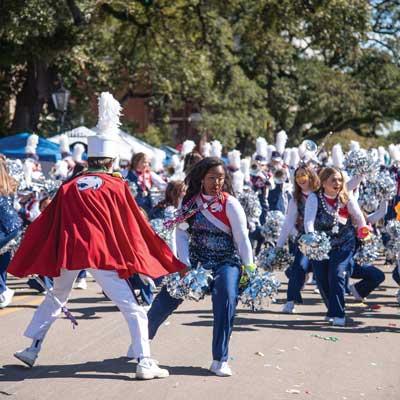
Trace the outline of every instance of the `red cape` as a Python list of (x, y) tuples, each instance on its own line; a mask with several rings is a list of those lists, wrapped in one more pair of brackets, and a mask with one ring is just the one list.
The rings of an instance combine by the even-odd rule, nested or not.
[[(28, 227), (23, 240), (8, 268), (8, 272), (18, 277), (36, 274), (53, 277), (59, 276), (61, 268), (76, 270), (91, 268), (106, 270), (116, 270), (121, 278), (127, 278), (135, 273), (141, 273), (155, 278), (184, 269), (185, 265), (175, 258), (168, 246), (153, 230), (138, 207), (127, 185), (121, 178), (103, 173), (89, 173), (77, 177), (61, 186), (55, 198), (38, 218)], [(89, 177), (89, 185), (78, 186), (82, 181), (82, 177)], [(92, 185), (100, 182), (99, 188)]]

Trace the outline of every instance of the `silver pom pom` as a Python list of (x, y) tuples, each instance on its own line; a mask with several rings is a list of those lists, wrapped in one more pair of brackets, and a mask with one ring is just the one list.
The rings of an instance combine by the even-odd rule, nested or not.
[(242, 206), (246, 214), (248, 220), (258, 220), (262, 212), (260, 202), (256, 193), (250, 190), (241, 193), (238, 197), (238, 199)]
[(346, 154), (344, 163), (344, 167), (347, 172), (351, 175), (359, 175), (363, 174), (366, 175), (373, 176), (377, 174), (379, 170), (379, 162), (375, 159), (370, 151), (367, 152), (362, 150), (353, 150)]
[(395, 261), (399, 261), (400, 259), (400, 241), (397, 239), (391, 239), (386, 245), (386, 257), (388, 260)]
[(392, 240), (399, 240), (400, 238), (400, 221), (394, 220), (389, 220), (387, 224), (385, 230)]
[(277, 294), (280, 283), (273, 275), (268, 272), (261, 272), (257, 270), (257, 271), (250, 276), (250, 280), (248, 285), (243, 291), (240, 296), (241, 301), (245, 306), (249, 307), (253, 310), (259, 310), (263, 308), (265, 304), (266, 300), (272, 297)]
[(358, 264), (363, 265), (372, 263), (379, 258), (380, 254), (383, 249), (383, 245), (382, 241), (380, 237), (376, 235), (371, 235), (370, 239), (364, 242), (361, 246), (357, 251), (354, 257), (355, 260)]
[(198, 301), (204, 298), (207, 293), (208, 293), (210, 284), (213, 278), (210, 270), (207, 270), (199, 266), (198, 268), (190, 270), (182, 279), (179, 279), (179, 274), (173, 274), (168, 276), (164, 279), (164, 283), (167, 287), (167, 290), (172, 297), (179, 299), (186, 298), (186, 299)]
[(302, 235), (299, 240), (298, 244), (301, 252), (307, 257), (311, 260), (315, 260), (320, 261), (324, 260), (329, 259), (329, 254), (331, 247), (330, 240), (328, 236), (325, 232), (311, 232)]
[(179, 273), (174, 273), (164, 277), (162, 284), (165, 286), (170, 296), (176, 299), (182, 299), (186, 297), (187, 295), (187, 288), (182, 285), (181, 277), (180, 277)]
[(271, 246), (263, 249), (256, 258), (256, 264), (261, 268), (267, 271), (282, 270), (291, 265), (294, 259), (294, 257), (289, 252), (287, 248), (279, 249)]
[(266, 239), (269, 243), (275, 244), (279, 237), (281, 229), (283, 225), (285, 218), (282, 212), (278, 211), (269, 211), (266, 215), (266, 220), (264, 224), (261, 228), (261, 233)]
[(158, 188), (154, 187), (152, 187), (149, 191), (149, 192), (151, 199), (153, 205), (157, 205), (158, 203), (164, 199), (164, 192), (160, 191)]
[(168, 244), (171, 242), (172, 238), (172, 232), (170, 229), (166, 229), (164, 224), (164, 220), (160, 218), (156, 218), (151, 220), (150, 223), (154, 230), (161, 239), (165, 240)]
[(128, 181), (128, 185), (133, 197), (136, 197), (138, 193), (138, 189), (136, 184), (134, 182)]
[(395, 181), (392, 177), (388, 171), (380, 171), (378, 174), (373, 176), (368, 179), (368, 184), (363, 186), (361, 192), (360, 190), (359, 202), (363, 209), (368, 212), (372, 212), (378, 208), (381, 202), (391, 200), (396, 194), (397, 190), (397, 186)]

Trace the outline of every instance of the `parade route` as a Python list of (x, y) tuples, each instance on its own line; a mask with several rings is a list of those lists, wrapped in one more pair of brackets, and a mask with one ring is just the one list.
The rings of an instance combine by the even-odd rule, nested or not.
[(25, 368), (11, 354), (23, 348), (30, 342), (21, 335), (42, 297), (28, 290), (23, 280), (10, 279), (10, 288), (17, 289), (12, 305), (0, 312), (2, 339), (0, 349), (0, 398), (28, 400), (67, 399), (183, 399), (192, 400), (277, 399), (350, 400), (358, 399), (379, 400), (399, 400), (400, 394), (399, 360), (400, 309), (396, 302), (395, 294), (397, 289), (391, 277), (391, 267), (384, 266), (386, 279), (380, 289), (372, 294), (365, 305), (347, 297), (348, 327), (334, 328), (324, 321), (324, 310), (319, 295), (313, 292), (314, 286), (308, 284), (304, 291), (305, 304), (298, 306), (296, 315), (280, 314), (286, 288), (286, 280), (282, 273), (278, 274), (283, 282), (277, 303), (262, 311), (251, 312), (239, 306), (231, 345), (230, 364), (234, 373), (233, 378), (218, 378), (209, 373), (212, 321), (211, 304), (209, 298), (200, 302), (185, 302), (160, 329), (158, 335), (152, 343), (153, 356), (169, 369), (171, 376), (165, 380), (140, 381), (134, 380), (136, 363), (125, 357), (129, 342), (128, 330), (122, 316), (111, 303), (104, 298), (98, 285), (90, 279), (87, 291), (73, 290), (69, 308), (80, 323), (74, 331), (68, 320), (63, 318), (55, 323), (46, 340), (36, 366), (32, 369)]

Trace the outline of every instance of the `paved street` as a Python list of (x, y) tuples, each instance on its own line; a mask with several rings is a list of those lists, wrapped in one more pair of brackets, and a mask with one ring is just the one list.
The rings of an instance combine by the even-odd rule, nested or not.
[(163, 365), (168, 367), (171, 375), (168, 379), (143, 382), (134, 380), (135, 363), (124, 357), (129, 345), (128, 331), (122, 317), (104, 297), (96, 283), (91, 280), (87, 291), (74, 290), (69, 305), (80, 324), (74, 331), (69, 321), (62, 319), (56, 322), (49, 334), (36, 366), (30, 370), (13, 358), (12, 354), (29, 343), (21, 334), (43, 297), (35, 294), (26, 287), (24, 280), (10, 279), (10, 287), (18, 290), (13, 304), (5, 310), (0, 310), (0, 323), (2, 335), (0, 350), (0, 399), (43, 400), (86, 399), (183, 399), (187, 400), (240, 399), (288, 399), (349, 400), (357, 399), (380, 400), (398, 400), (400, 396), (400, 348), (399, 344), (400, 324), (400, 310), (395, 301), (396, 288), (390, 274), (391, 268), (383, 267), (387, 277), (380, 290), (374, 293), (365, 306), (348, 297), (348, 314), (350, 321), (347, 328), (333, 328), (323, 321), (324, 311), (319, 295), (313, 293), (314, 286), (308, 284), (304, 290), (305, 304), (297, 307), (296, 315), (280, 314), (286, 286), (283, 274), (279, 274), (283, 282), (277, 304), (272, 304), (265, 311), (251, 312), (240, 306), (231, 345), (231, 366), (235, 374), (233, 378), (217, 378), (207, 372), (210, 361), (212, 318), (210, 299), (199, 302), (185, 302), (160, 330), (152, 345), (153, 356)]

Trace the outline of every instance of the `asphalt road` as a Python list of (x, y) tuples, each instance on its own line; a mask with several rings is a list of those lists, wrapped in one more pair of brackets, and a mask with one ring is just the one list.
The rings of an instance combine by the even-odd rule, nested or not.
[(45, 342), (36, 366), (31, 370), (19, 363), (12, 355), (15, 351), (24, 348), (29, 342), (22, 334), (34, 311), (43, 298), (27, 288), (24, 280), (10, 279), (10, 287), (18, 290), (11, 306), (0, 311), (1, 340), (0, 345), (0, 399), (43, 400), (139, 399), (228, 400), (243, 399), (286, 399), (351, 400), (356, 399), (381, 400), (400, 400), (400, 308), (396, 302), (395, 294), (397, 289), (390, 275), (391, 268), (382, 266), (387, 278), (379, 290), (372, 294), (365, 305), (349, 297), (347, 311), (349, 322), (346, 328), (333, 328), (323, 321), (325, 311), (318, 294), (313, 293), (314, 286), (308, 284), (304, 291), (305, 304), (297, 307), (297, 313), (293, 315), (280, 314), (286, 288), (284, 274), (278, 274), (283, 283), (277, 302), (263, 311), (252, 312), (239, 306), (235, 327), (231, 342), (231, 366), (235, 375), (230, 378), (219, 378), (210, 374), (207, 369), (211, 360), (211, 344), (212, 316), (210, 298), (198, 303), (186, 301), (160, 330), (152, 345), (153, 356), (171, 372), (168, 379), (142, 382), (135, 380), (135, 363), (125, 357), (129, 342), (128, 330), (122, 317), (113, 305), (104, 299), (97, 284), (90, 280), (88, 290), (74, 290), (68, 306), (80, 323), (74, 331), (68, 320), (62, 319), (56, 321)]

